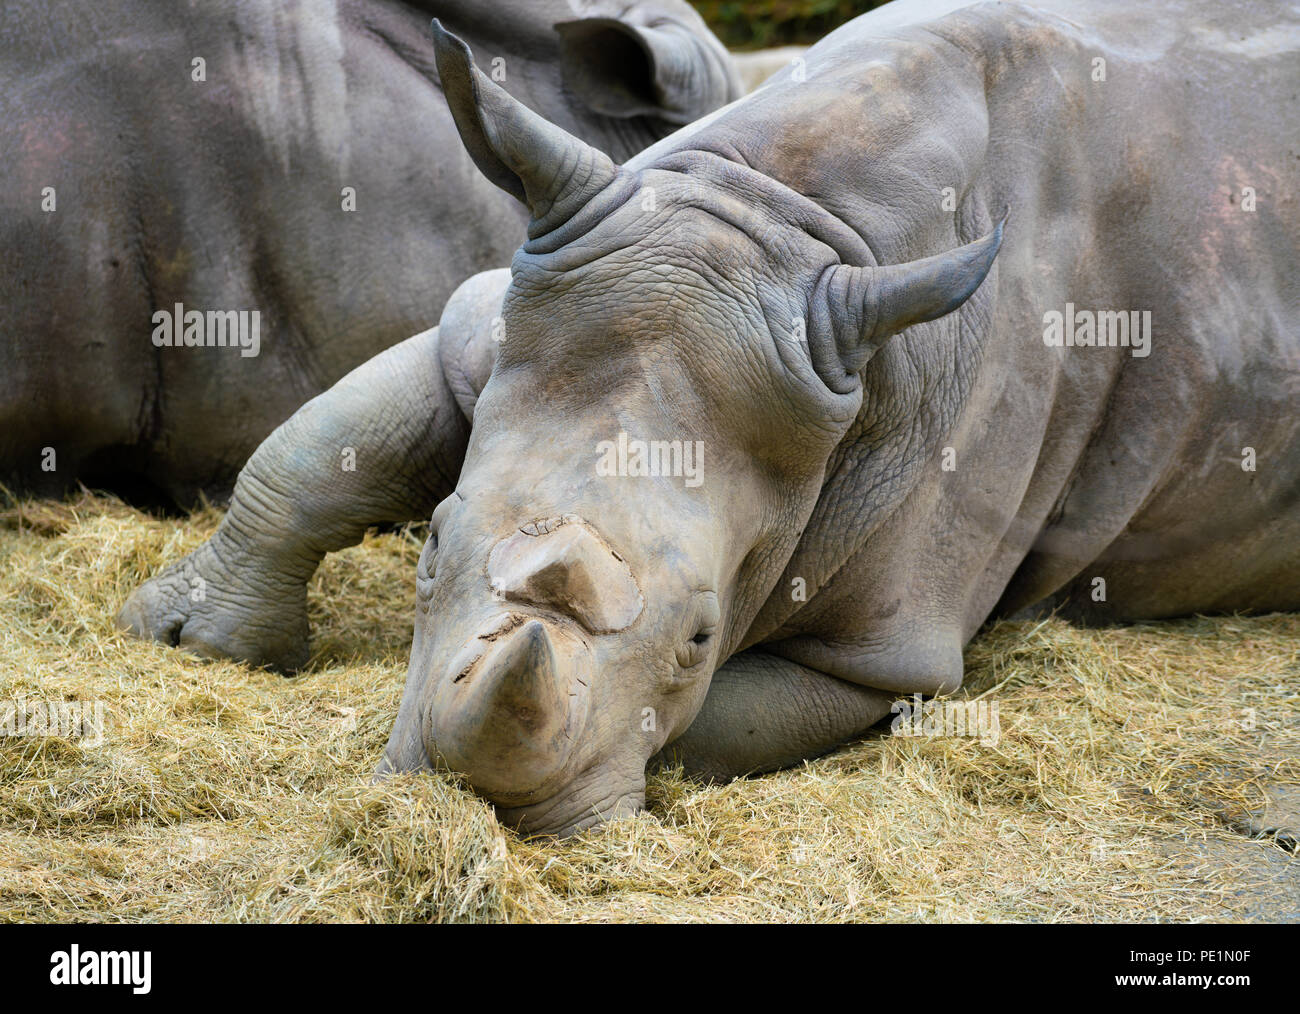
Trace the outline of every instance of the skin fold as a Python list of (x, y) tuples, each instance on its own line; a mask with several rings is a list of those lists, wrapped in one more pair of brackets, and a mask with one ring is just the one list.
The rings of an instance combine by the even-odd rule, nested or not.
[[(462, 34), (494, 79), (517, 100), (621, 159), (741, 94), (728, 54), (685, 0), (218, 0), (183, 4), (168, 0), (12, 0), (0, 13), (0, 320), (0, 480), (10, 491), (57, 496), (85, 481), (152, 505), (189, 507), (203, 495), (223, 501), (253, 450), (293, 412), (371, 357), (436, 323), (447, 297), (470, 274), (505, 264), (522, 239), (526, 219), (517, 203), (480, 176), (455, 134), (428, 39), (429, 20), (437, 15)], [(154, 313), (257, 311), (259, 348), (156, 346)]]
[[(385, 353), (303, 410), (253, 456), (213, 543), (136, 593), (122, 613), (131, 630), (286, 668), (306, 655), (305, 630), (277, 641), (238, 617), (281, 609), (324, 553), (383, 517), (437, 507), (417, 573), (416, 625), (405, 694), (380, 772), (454, 767), (512, 823), (530, 832), (567, 834), (643, 805), (645, 763), (656, 756), (715, 779), (785, 766), (826, 751), (881, 719), (897, 695), (950, 693), (962, 683), (962, 647), (989, 616), (1052, 608), (1081, 621), (1111, 622), (1213, 611), (1300, 607), (1300, 443), (1295, 439), (1300, 388), (1300, 199), (1290, 97), (1300, 85), (1300, 23), (1267, 5), (1185, 2), (1135, 11), (1122, 3), (892, 4), (833, 33), (751, 96), (672, 135), (621, 166), (518, 105), (476, 70), (456, 37), (435, 29), (439, 67), (455, 122), (480, 171), (529, 207), (529, 238), (506, 271), (477, 277), (450, 301), (438, 329)], [(1148, 356), (1126, 347), (1055, 347), (1044, 341), (1046, 315), (1067, 306), (1153, 313)], [(599, 448), (622, 439), (690, 442), (703, 448), (700, 476), (609, 474)], [(318, 468), (344, 439), (374, 441), (347, 482)], [(234, 591), (214, 604), (181, 601), (187, 566)]]

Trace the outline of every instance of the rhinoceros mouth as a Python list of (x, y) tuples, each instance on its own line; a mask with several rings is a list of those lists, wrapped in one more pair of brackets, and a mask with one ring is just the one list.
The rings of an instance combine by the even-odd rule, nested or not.
[[(633, 816), (645, 809), (644, 779), (639, 786), (627, 785), (611, 790), (590, 792), (582, 791), (584, 778), (580, 778), (547, 800), (523, 806), (494, 805), (499, 822), (528, 837), (568, 837), (620, 818)], [(601, 777), (601, 773), (593, 768), (593, 781)]]

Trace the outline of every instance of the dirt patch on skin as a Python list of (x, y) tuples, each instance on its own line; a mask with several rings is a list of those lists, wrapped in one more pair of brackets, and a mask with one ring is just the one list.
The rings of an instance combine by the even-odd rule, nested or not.
[(1088, 631), (1061, 622), (1000, 624), (982, 634), (967, 652), (968, 683), (958, 698), (997, 704), (998, 737), (874, 735), (796, 770), (706, 788), (667, 771), (649, 779), (647, 812), (558, 845), (524, 840), (498, 826), (489, 807), (447, 777), (419, 776), (368, 786), (398, 707), (411, 631), (420, 530), (385, 534), (329, 559), (310, 590), (315, 656), (307, 672), (293, 679), (130, 639), (113, 630), (113, 615), (138, 582), (197, 546), (220, 522), (216, 510), (180, 520), (154, 520), (107, 499), (84, 497), (72, 503), (34, 502), (0, 511), (0, 701), (100, 702), (106, 719), (102, 745), (70, 737), (0, 735), (0, 921), (683, 920), (1297, 920), (1300, 857), (1246, 816), (1264, 809), (1265, 793), (1300, 790), (1300, 615), (1197, 619)]

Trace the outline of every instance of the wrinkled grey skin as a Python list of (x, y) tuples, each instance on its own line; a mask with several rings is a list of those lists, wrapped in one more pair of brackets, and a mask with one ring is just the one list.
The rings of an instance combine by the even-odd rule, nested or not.
[[(1296, 439), (1300, 373), (1300, 191), (1295, 94), (1300, 87), (1300, 23), (1269, 5), (1072, 3), (980, 5), (948, 13), (897, 4), (851, 23), (808, 51), (803, 82), (784, 72), (752, 95), (668, 138), (621, 167), (529, 114), (471, 71), (455, 39), (439, 37), (439, 61), (459, 128), (485, 175), (528, 200), (531, 236), (506, 272), (476, 276), (450, 302), (439, 328), (377, 358), (298, 414), (253, 457), (222, 531), (179, 569), (143, 586), (122, 613), (131, 628), (209, 651), (285, 666), (305, 658), (305, 627), (276, 626), (322, 553), (359, 536), (378, 477), (407, 468), (443, 476), (445, 492), (418, 568), (415, 634), (405, 695), (380, 771), (449, 766), (463, 772), (506, 820), (532, 832), (566, 834), (642, 806), (646, 761), (660, 755), (710, 778), (774, 769), (826, 751), (885, 717), (896, 695), (949, 693), (962, 683), (962, 647), (987, 617), (1052, 606), (1079, 620), (1116, 621), (1208, 611), (1300, 608), (1300, 443)], [(1044, 314), (1065, 306), (1153, 311), (1152, 352), (1044, 345)], [(703, 480), (601, 475), (598, 442), (628, 438), (703, 441)], [(328, 470), (340, 443), (368, 446), (351, 478)], [(203, 609), (185, 599), (187, 574), (209, 580)], [(395, 431), (377, 406), (402, 401), (404, 426)], [(1245, 186), (1256, 188), (1255, 211), (1238, 206)], [(1092, 81), (1095, 57), (1106, 60), (1106, 81)]]
[[(527, 222), (518, 204), (480, 177), (456, 136), (433, 62), (427, 27), (435, 14), (461, 33), (514, 97), (620, 159), (741, 94), (726, 52), (684, 0), (304, 0), (292, 4), (269, 0), (110, 0), (87, 5), (59, 0), (12, 0), (0, 12), (0, 362), (0, 481), (13, 489), (54, 496), (82, 481), (187, 506), (201, 493), (223, 499), (256, 445), (302, 404), (381, 351), (435, 323), (449, 294), (467, 275), (508, 262)], [(236, 348), (155, 348), (153, 313), (178, 303), (190, 310), (260, 310), (260, 355), (244, 358)], [(206, 60), (206, 82), (190, 80), (195, 57)], [(55, 188), (55, 211), (41, 210), (44, 187)], [(355, 190), (355, 211), (343, 210), (345, 186)], [(54, 471), (44, 471), (46, 447), (55, 450)]]

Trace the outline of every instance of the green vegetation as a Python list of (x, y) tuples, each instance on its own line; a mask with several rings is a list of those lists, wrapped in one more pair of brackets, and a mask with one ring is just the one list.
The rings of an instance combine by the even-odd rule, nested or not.
[(811, 44), (846, 21), (881, 5), (881, 0), (692, 0), (693, 4), (724, 43), (733, 48), (746, 49), (785, 45)]

